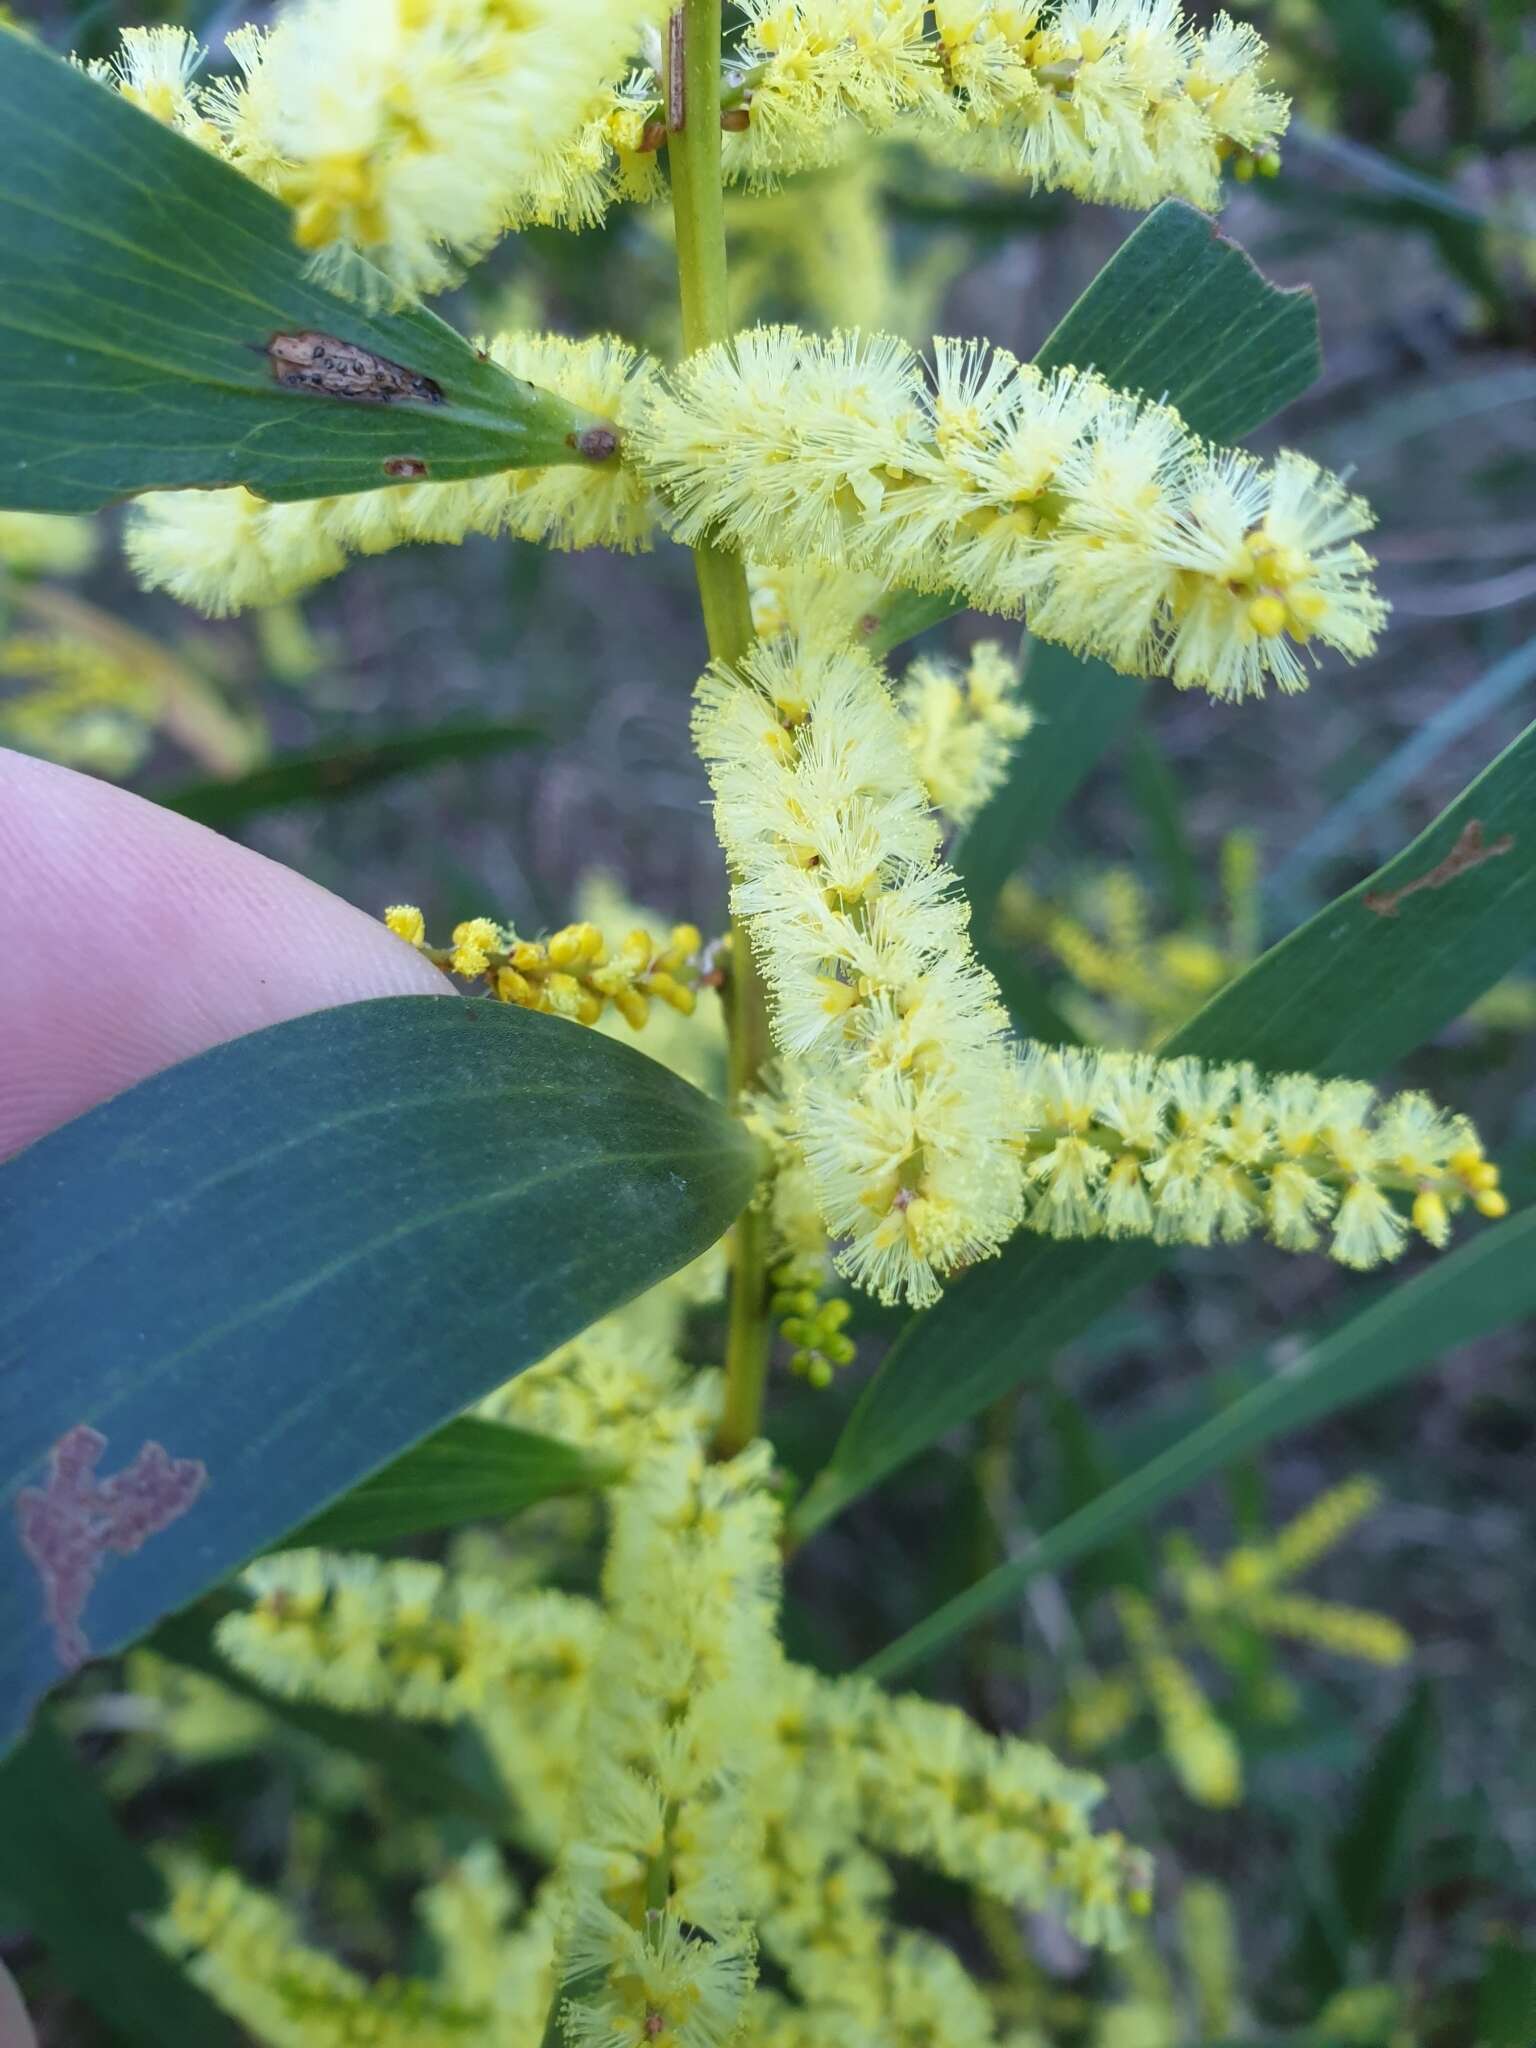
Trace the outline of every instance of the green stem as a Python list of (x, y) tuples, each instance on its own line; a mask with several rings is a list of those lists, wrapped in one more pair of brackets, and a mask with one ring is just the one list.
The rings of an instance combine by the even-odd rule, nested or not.
[[(668, 156), (675, 227), (684, 349), (690, 353), (726, 338), (730, 331), (721, 168), (721, 0), (684, 0), (668, 25)], [(756, 1208), (743, 1212), (732, 1232), (725, 1405), (716, 1445), (717, 1455), (731, 1456), (759, 1432), (771, 1335), (767, 1304), (767, 1218)], [(729, 1042), (729, 1089), (733, 1105), (752, 1089), (769, 1050), (765, 999), (747, 936), (735, 922), (725, 996)], [(715, 660), (738, 661), (754, 638), (745, 572), (739, 556), (705, 543), (693, 550), (709, 650)]]

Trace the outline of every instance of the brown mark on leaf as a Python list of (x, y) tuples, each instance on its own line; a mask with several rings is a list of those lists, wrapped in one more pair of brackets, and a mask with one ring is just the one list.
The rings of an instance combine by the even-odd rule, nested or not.
[(435, 405), (445, 403), (442, 389), (433, 379), (349, 342), (319, 331), (274, 334), (266, 347), (276, 382), (285, 389), (305, 390), (340, 399), (376, 403), (424, 402)]
[(585, 461), (602, 462), (612, 459), (618, 451), (620, 437), (617, 428), (603, 423), (568, 437), (568, 442)]
[(107, 1479), (98, 1479), (95, 1469), (108, 1440), (83, 1422), (70, 1430), (51, 1448), (49, 1481), (45, 1489), (25, 1488), (18, 1495), (17, 1510), (21, 1546), (39, 1574), (58, 1660), (67, 1671), (80, 1667), (89, 1653), (89, 1643), (79, 1623), (103, 1561), (110, 1554), (127, 1556), (189, 1509), (208, 1480), (205, 1465), (196, 1459), (172, 1459), (158, 1442), (146, 1442), (131, 1463)]
[(424, 459), (408, 456), (388, 458), (383, 465), (384, 473), (392, 479), (421, 480), (429, 476), (429, 465)]
[(1396, 918), (1402, 900), (1418, 892), (1442, 888), (1464, 873), (1512, 851), (1515, 843), (1513, 835), (1507, 833), (1490, 842), (1484, 840), (1482, 823), (1475, 819), (1469, 821), (1448, 854), (1436, 867), (1395, 890), (1368, 892), (1362, 899), (1364, 907), (1382, 918)]

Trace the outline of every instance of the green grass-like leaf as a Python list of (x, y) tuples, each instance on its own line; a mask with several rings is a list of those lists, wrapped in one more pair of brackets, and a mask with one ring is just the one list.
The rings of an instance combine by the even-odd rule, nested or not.
[(621, 1469), (575, 1446), (538, 1433), (475, 1417), (458, 1417), (284, 1539), (284, 1545), (368, 1548), (407, 1536), (481, 1519), (510, 1517), (543, 1500), (567, 1494), (599, 1490), (619, 1477)]
[(157, 798), (163, 806), (209, 826), (226, 831), (263, 812), (306, 801), (327, 801), (448, 762), (473, 762), (538, 742), (542, 736), (532, 728), (511, 723), (488, 721), (436, 727), (339, 746), (333, 744), (283, 756), (235, 778), (209, 778), (183, 785)]
[(145, 2048), (197, 2043), (197, 2048), (238, 2048), (245, 2036), (143, 1931), (142, 1921), (164, 1908), (166, 1888), (151, 1862), (119, 1830), (102, 1795), (63, 1737), (46, 1721), (0, 1767), (0, 1892), (19, 1907), (25, 1924), (41, 1941), (57, 1974), (109, 2024), (112, 2039)]
[(1056, 1526), (1018, 1557), (998, 1567), (878, 1654), (863, 1668), (882, 1680), (924, 1662), (986, 1615), (1016, 1598), (1022, 1586), (1041, 1572), (1056, 1571), (1095, 1551), (1210, 1476), (1280, 1437), (1372, 1397), (1432, 1364), (1451, 1348), (1536, 1312), (1536, 1211), (1526, 1211), (1489, 1230), (1432, 1266), (1309, 1349), (1306, 1354)]

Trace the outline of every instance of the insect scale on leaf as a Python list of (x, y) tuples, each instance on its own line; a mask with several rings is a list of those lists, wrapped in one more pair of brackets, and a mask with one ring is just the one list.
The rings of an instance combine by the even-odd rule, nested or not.
[(354, 344), (319, 331), (275, 334), (265, 347), (276, 383), (287, 389), (306, 390), (337, 398), (376, 403), (422, 402), (436, 405), (444, 402), (443, 390), (433, 379)]

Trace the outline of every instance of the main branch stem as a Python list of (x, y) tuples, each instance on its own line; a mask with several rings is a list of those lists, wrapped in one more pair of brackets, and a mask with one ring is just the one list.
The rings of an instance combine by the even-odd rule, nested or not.
[[(690, 353), (724, 339), (730, 331), (721, 169), (720, 84), (722, 50), (722, 0), (684, 0), (670, 23), (667, 50), (668, 157), (676, 238), (684, 349)], [(753, 1439), (759, 1428), (771, 1334), (767, 1305), (767, 1218), (755, 1207), (744, 1212), (732, 1230), (724, 1411), (715, 1446), (719, 1455), (731, 1455)], [(726, 993), (730, 1098), (734, 1106), (754, 1085), (769, 1048), (765, 1000), (747, 936), (738, 922), (734, 924)], [(709, 651), (716, 660), (738, 660), (754, 638), (744, 567), (737, 555), (705, 543), (693, 550)]]

